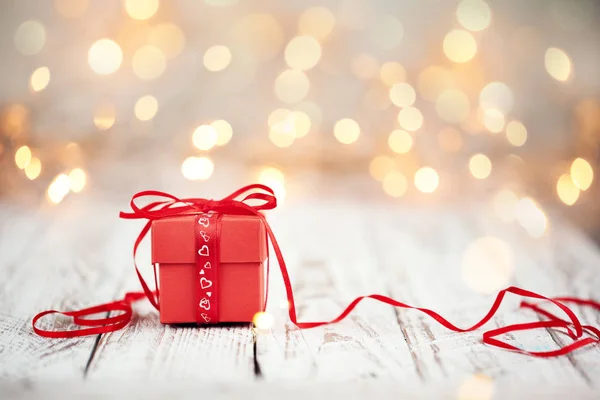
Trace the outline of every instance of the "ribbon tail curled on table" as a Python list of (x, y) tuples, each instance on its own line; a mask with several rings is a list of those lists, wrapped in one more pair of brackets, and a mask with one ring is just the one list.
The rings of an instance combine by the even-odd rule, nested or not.
[[(590, 299), (582, 299), (571, 297), (560, 297), (550, 298), (527, 290), (512, 286), (500, 291), (486, 315), (471, 327), (459, 328), (433, 310), (411, 306), (384, 295), (376, 294), (357, 297), (334, 319), (327, 321), (298, 321), (292, 285), (283, 254), (275, 236), (262, 211), (277, 207), (277, 200), (272, 189), (264, 185), (254, 184), (242, 188), (220, 200), (212, 200), (197, 198), (180, 199), (167, 193), (156, 191), (145, 191), (135, 194), (132, 198), (130, 204), (132, 212), (121, 212), (120, 217), (126, 219), (142, 219), (147, 221), (136, 240), (133, 249), (134, 266), (144, 292), (130, 292), (121, 300), (77, 311), (61, 312), (53, 310), (41, 312), (33, 318), (33, 329), (38, 335), (54, 338), (66, 338), (107, 333), (121, 329), (129, 323), (133, 313), (131, 303), (146, 297), (155, 308), (160, 311), (156, 269), (154, 269), (155, 290), (150, 289), (140, 272), (136, 263), (135, 257), (139, 246), (150, 230), (153, 221), (174, 216), (199, 215), (210, 212), (240, 215), (254, 215), (261, 219), (267, 231), (267, 236), (279, 265), (289, 306), (289, 317), (291, 322), (301, 329), (312, 328), (339, 322), (346, 318), (361, 301), (370, 299), (396, 307), (415, 310), (426, 314), (448, 329), (457, 332), (469, 332), (477, 330), (491, 320), (498, 310), (507, 294), (513, 294), (524, 298), (545, 301), (557, 307), (566, 315), (567, 319), (563, 319), (543, 309), (540, 305), (522, 301), (521, 308), (527, 308), (548, 319), (510, 325), (482, 332), (482, 342), (487, 345), (536, 357), (552, 357), (564, 355), (583, 347), (600, 343), (600, 329), (589, 325), (583, 325), (574, 313), (566, 304), (571, 303), (581, 307), (592, 307), (600, 312), (600, 303)], [(552, 329), (567, 335), (573, 341), (557, 349), (544, 351), (529, 351), (500, 340), (498, 337), (507, 333), (536, 329)], [(72, 318), (74, 323), (85, 328), (75, 330), (53, 331), (37, 328), (36, 323), (41, 317), (53, 313), (59, 313)], [(161, 197), (167, 200), (151, 202), (141, 207), (136, 204), (137, 199), (148, 197)], [(121, 312), (117, 315), (93, 319), (84, 317), (103, 312)], [(259, 205), (249, 205), (250, 201), (259, 201)], [(268, 295), (268, 288), (265, 294), (265, 300)], [(245, 195), (242, 200), (237, 199)]]

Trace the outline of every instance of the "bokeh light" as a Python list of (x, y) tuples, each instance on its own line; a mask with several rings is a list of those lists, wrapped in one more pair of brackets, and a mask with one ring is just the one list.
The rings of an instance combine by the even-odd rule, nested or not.
[(291, 40), (285, 48), (284, 57), (287, 64), (291, 69), (307, 70), (313, 68), (318, 62), (321, 57), (321, 47), (318, 41), (313, 36), (297, 36)]
[(559, 178), (557, 182), (556, 187), (557, 194), (560, 200), (565, 204), (569, 206), (574, 205), (578, 198), (579, 198), (580, 190), (574, 183), (569, 174), (562, 174)]
[(30, 161), (26, 166), (24, 169), (26, 175), (28, 179), (33, 180), (37, 178), (41, 174), (42, 166), (41, 161), (36, 157), (32, 157)]
[(503, 113), (499, 110), (495, 109), (490, 109), (483, 111), (483, 123), (486, 129), (492, 133), (497, 133), (501, 132), (505, 125), (505, 117)]
[(403, 37), (404, 31), (402, 23), (392, 14), (383, 14), (376, 17), (376, 19), (370, 26), (367, 33), (370, 38), (372, 43), (376, 46), (383, 49), (392, 49), (399, 45)]
[(370, 54), (363, 53), (358, 55), (354, 57), (351, 63), (351, 69), (354, 74), (358, 77), (362, 79), (371, 79), (377, 76), (380, 70), (379, 62)]
[(253, 318), (253, 323), (257, 331), (267, 331), (273, 327), (274, 321), (274, 317), (270, 313), (264, 312), (257, 312)]
[(434, 192), (437, 188), (439, 184), (439, 178), (438, 174), (436, 170), (430, 167), (420, 167), (416, 172), (414, 178), (415, 187), (420, 191), (424, 193), (430, 193)]
[(407, 180), (405, 176), (399, 172), (391, 172), (391, 173), (386, 174), (382, 182), (383, 189), (385, 193), (393, 197), (398, 198), (403, 196), (406, 192), (408, 184)]
[(204, 180), (208, 179), (212, 175), (214, 168), (214, 164), (209, 158), (205, 157), (189, 157), (183, 161), (181, 169), (183, 175), (186, 179), (191, 180)]
[(109, 39), (100, 39), (91, 46), (88, 52), (88, 62), (92, 70), (96, 73), (102, 75), (106, 75), (111, 74), (118, 70), (123, 60), (123, 53), (119, 45), (115, 42)]
[(388, 144), (391, 150), (399, 154), (404, 154), (410, 151), (411, 147), (412, 149), (413, 141), (412, 136), (407, 132), (403, 130), (395, 130), (390, 133), (388, 140)]
[(545, 214), (533, 199), (525, 197), (520, 199), (516, 206), (516, 214), (515, 212), (516, 219), (521, 225), (532, 237), (537, 238), (541, 237), (545, 232), (547, 228), (548, 222), (547, 218)]
[(154, 96), (150, 95), (146, 95), (138, 99), (136, 103), (134, 108), (134, 112), (137, 118), (141, 121), (148, 121), (152, 119), (156, 114), (158, 110), (158, 101)]
[(514, 120), (506, 124), (506, 135), (507, 139), (511, 145), (518, 147), (522, 146), (526, 143), (527, 139), (527, 131), (524, 125), (520, 121)]
[(559, 81), (563, 82), (568, 80), (572, 73), (572, 64), (570, 58), (565, 51), (559, 48), (548, 48), (545, 53), (544, 61), (545, 69), (551, 77)]
[(37, 92), (42, 90), (46, 88), (50, 81), (50, 72), (49, 68), (44, 66), (36, 69), (31, 75), (30, 80), (30, 88), (33, 92)]
[(465, 28), (471, 31), (480, 31), (485, 29), (490, 25), (492, 16), (491, 10), (488, 4), (482, 0), (461, 0), (457, 8), (456, 13), (458, 22)]
[(15, 162), (16, 166), (20, 169), (23, 169), (27, 167), (31, 161), (32, 157), (32, 153), (29, 147), (27, 146), (21, 146), (15, 153)]
[(456, 89), (449, 89), (442, 92), (438, 97), (436, 103), (436, 109), (437, 113), (442, 120), (452, 123), (459, 123), (465, 121), (469, 115), (470, 109), (470, 103), (468, 97), (464, 92)]
[(233, 35), (238, 42), (239, 46), (243, 47), (250, 53), (255, 55), (259, 61), (265, 62), (270, 60), (277, 56), (280, 49), (283, 44), (284, 38), (283, 30), (279, 21), (272, 14), (254, 13), (242, 18), (237, 24), (233, 26)]
[(412, 107), (406, 107), (399, 111), (397, 119), (399, 123), (402, 128), (408, 131), (415, 131), (421, 128), (423, 121), (423, 116), (418, 108)]
[(163, 53), (167, 59), (172, 59), (181, 53), (185, 46), (185, 36), (182, 30), (176, 25), (172, 23), (162, 23), (152, 27), (148, 35), (148, 44), (159, 48)]
[(124, 4), (125, 10), (130, 17), (137, 20), (146, 20), (150, 18), (155, 15), (159, 7), (159, 0), (125, 0)]
[(228, 47), (220, 45), (216, 45), (211, 47), (205, 52), (203, 60), (204, 65), (206, 69), (212, 72), (216, 72), (221, 71), (228, 67), (231, 62), (232, 58), (232, 54)]
[(279, 169), (275, 167), (271, 166), (266, 166), (261, 169), (258, 176), (258, 182), (265, 185), (269, 186), (274, 191), (278, 201), (278, 204), (281, 204), (284, 200), (286, 195), (285, 182), (285, 176), (283, 172)]
[(429, 66), (420, 72), (418, 78), (418, 89), (421, 96), (430, 101), (436, 101), (439, 95), (445, 90), (453, 88), (454, 84), (454, 75), (447, 69), (440, 66)]
[(445, 37), (443, 43), (443, 49), (444, 53), (448, 58), (450, 60), (457, 63), (464, 63), (472, 59), (475, 55), (477, 51), (477, 44), (475, 39), (468, 31), (460, 30), (451, 30)]
[(507, 243), (500, 239), (495, 237), (481, 237), (470, 243), (465, 250), (462, 260), (462, 277), (464, 282), (469, 288), (478, 293), (487, 294), (492, 294), (509, 285), (514, 269), (513, 253), (511, 248)]
[(490, 175), (492, 168), (492, 164), (490, 160), (486, 155), (480, 153), (472, 156), (469, 161), (469, 169), (472, 175), (477, 179), (486, 179)]
[(410, 84), (403, 82), (394, 84), (390, 89), (389, 94), (390, 99), (395, 106), (402, 107), (408, 107), (414, 104), (416, 97), (416, 93), (414, 89)]
[(72, 19), (77, 18), (83, 16), (88, 8), (89, 0), (54, 0), (54, 7), (59, 14), (64, 17)]
[(505, 84), (501, 82), (491, 82), (482, 89), (479, 96), (479, 101), (480, 107), (484, 110), (495, 109), (500, 111), (505, 114), (511, 111), (514, 105), (514, 96), (511, 89)]
[(93, 119), (94, 125), (100, 130), (106, 130), (110, 128), (114, 125), (116, 118), (116, 111), (115, 107), (111, 104), (102, 104), (95, 109)]
[(494, 397), (495, 388), (493, 379), (490, 377), (481, 373), (477, 373), (469, 377), (462, 382), (458, 390), (457, 396), (457, 400), (492, 400)]
[(34, 55), (40, 52), (44, 46), (46, 39), (46, 31), (43, 24), (35, 20), (27, 20), (20, 24), (15, 32), (14, 41), (15, 47), (21, 54), (31, 56), (29, 55)]
[(290, 69), (281, 73), (277, 78), (275, 82), (275, 93), (278, 99), (286, 103), (297, 103), (303, 100), (309, 92), (310, 84), (308, 78), (304, 72), (297, 70)]
[(381, 65), (380, 70), (380, 78), (385, 85), (391, 86), (397, 83), (402, 82), (406, 79), (406, 70), (401, 64), (397, 62), (389, 61)]
[(141, 47), (134, 53), (132, 61), (132, 68), (135, 75), (142, 80), (153, 80), (162, 75), (166, 67), (166, 57), (159, 48), (151, 45), (146, 45)]
[(194, 131), (192, 135), (192, 141), (195, 147), (200, 150), (206, 151), (212, 149), (217, 143), (218, 138), (218, 134), (214, 127), (210, 125), (199, 125)]
[(326, 38), (333, 31), (335, 24), (335, 18), (332, 12), (324, 7), (311, 7), (302, 13), (299, 18), (298, 25), (299, 32), (305, 35), (309, 35), (321, 39)]
[(395, 161), (391, 157), (384, 155), (379, 155), (372, 159), (369, 165), (369, 172), (371, 176), (375, 179), (379, 181), (383, 181), (386, 176), (395, 169)]
[(360, 133), (360, 128), (357, 122), (352, 119), (348, 118), (344, 118), (338, 121), (337, 121), (334, 127), (334, 135), (339, 142), (345, 144), (349, 144), (353, 143), (358, 140)]
[(582, 158), (577, 158), (572, 162), (570, 169), (571, 178), (573, 182), (579, 189), (584, 191), (588, 189), (591, 185), (593, 180), (594, 174), (592, 167), (588, 161)]
[(506, 222), (510, 222), (514, 221), (516, 212), (516, 208), (519, 200), (516, 194), (512, 191), (508, 189), (503, 189), (496, 193), (493, 199), (493, 206), (495, 213), (502, 221)]
[(226, 120), (217, 120), (211, 123), (211, 127), (217, 132), (217, 137), (216, 146), (223, 146), (227, 144), (231, 139), (233, 135), (233, 130), (230, 124)]
[(70, 180), (68, 176), (64, 173), (58, 175), (52, 182), (49, 186), (47, 190), (47, 194), (48, 198), (51, 203), (56, 204), (60, 203), (69, 192), (70, 190)]
[(68, 176), (70, 185), (70, 190), (75, 193), (81, 192), (85, 186), (87, 181), (87, 176), (84, 170), (80, 168), (75, 168), (70, 172)]

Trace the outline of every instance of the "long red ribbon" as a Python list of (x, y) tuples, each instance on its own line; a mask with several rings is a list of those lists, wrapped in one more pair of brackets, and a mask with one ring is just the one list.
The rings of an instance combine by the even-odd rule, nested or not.
[[(138, 269), (135, 259), (138, 247), (149, 231), (153, 221), (173, 216), (190, 215), (197, 215), (211, 211), (221, 214), (254, 215), (262, 219), (279, 265), (289, 305), (289, 319), (299, 328), (311, 328), (338, 322), (346, 318), (361, 301), (368, 298), (397, 307), (418, 310), (428, 315), (445, 327), (455, 332), (467, 332), (479, 329), (493, 317), (501, 305), (506, 294), (510, 293), (526, 298), (548, 301), (561, 309), (568, 318), (562, 319), (537, 305), (523, 301), (521, 307), (528, 308), (549, 319), (510, 325), (483, 332), (482, 341), (488, 345), (537, 357), (553, 357), (567, 354), (584, 346), (600, 343), (600, 328), (582, 324), (570, 308), (565, 303), (591, 307), (600, 310), (600, 303), (593, 300), (565, 297), (549, 298), (536, 293), (512, 286), (500, 291), (497, 295), (489, 311), (479, 322), (468, 328), (459, 328), (434, 311), (424, 308), (414, 307), (383, 295), (375, 294), (358, 297), (349, 304), (340, 315), (329, 321), (298, 322), (294, 297), (290, 279), (282, 252), (272, 230), (261, 211), (276, 208), (277, 201), (272, 189), (264, 185), (254, 184), (242, 188), (221, 200), (210, 200), (197, 198), (181, 199), (167, 193), (156, 191), (145, 191), (135, 194), (132, 198), (130, 204), (132, 212), (121, 212), (120, 217), (126, 219), (143, 219), (148, 221), (136, 239), (133, 250), (134, 266), (144, 292), (130, 292), (121, 300), (77, 311), (63, 312), (52, 310), (41, 312), (32, 319), (33, 329), (38, 335), (54, 338), (66, 338), (112, 332), (122, 328), (130, 321), (132, 314), (131, 302), (146, 297), (155, 308), (159, 311), (159, 295), (155, 269), (154, 274), (156, 290), (152, 291), (146, 283)], [(501, 340), (496, 337), (510, 332), (540, 329), (555, 329), (569, 336), (572, 342), (557, 349), (546, 351), (530, 351), (516, 347)], [(48, 331), (36, 327), (36, 323), (41, 317), (52, 313), (59, 313), (72, 317), (74, 323), (88, 328), (66, 331)], [(139, 208), (135, 201), (146, 196), (155, 196), (167, 199), (163, 201), (155, 201)], [(93, 319), (84, 317), (103, 312), (122, 312), (115, 316)], [(248, 205), (251, 200), (258, 201), (259, 205)], [(243, 200), (236, 199), (244, 195)]]

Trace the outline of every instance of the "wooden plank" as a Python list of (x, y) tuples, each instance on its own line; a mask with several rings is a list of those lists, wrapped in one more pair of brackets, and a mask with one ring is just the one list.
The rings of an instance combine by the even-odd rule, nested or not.
[[(54, 378), (81, 380), (97, 337), (54, 340), (38, 336), (31, 330), (31, 319), (34, 314), (44, 309), (77, 309), (111, 297), (114, 293), (113, 271), (120, 267), (110, 263), (115, 249), (110, 239), (115, 226), (96, 216), (87, 206), (88, 201), (82, 196), (52, 209), (43, 207), (36, 211), (16, 206), (1, 205), (0, 210), (1, 228), (0, 295), (0, 376), (11, 379), (24, 378), (31, 380)], [(39, 322), (39, 327), (64, 329), (70, 325), (66, 319), (47, 318)], [(102, 214), (103, 210), (101, 205), (96, 211)]]
[[(287, 320), (286, 302), (279, 272), (275, 266), (272, 272), (270, 300), (268, 310), (276, 319), (271, 331), (257, 336), (257, 359), (263, 378), (272, 381), (287, 379), (299, 380), (312, 379), (334, 381), (352, 381), (356, 379), (393, 379), (400, 383), (408, 383), (415, 380), (417, 376), (393, 309), (370, 302), (362, 303), (349, 319), (337, 324), (300, 331)], [(307, 321), (332, 319), (357, 295), (384, 291), (384, 278), (373, 273), (375, 254), (367, 239), (371, 233), (366, 214), (358, 211), (355, 206), (342, 203), (313, 202), (303, 206), (297, 204), (275, 215), (272, 223), (290, 267), (298, 308), (299, 319)]]

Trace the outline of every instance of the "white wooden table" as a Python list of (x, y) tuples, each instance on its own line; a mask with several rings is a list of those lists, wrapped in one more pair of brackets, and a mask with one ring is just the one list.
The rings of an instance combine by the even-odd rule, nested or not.
[[(133, 322), (121, 331), (93, 337), (53, 340), (36, 336), (31, 329), (31, 316), (44, 309), (75, 309), (120, 298), (125, 291), (139, 288), (131, 263), (131, 245), (142, 223), (119, 220), (117, 215), (127, 202), (91, 192), (70, 198), (55, 208), (45, 207), (36, 210), (16, 204), (0, 203), (0, 393), (22, 398), (78, 396), (100, 398), (120, 392), (144, 398), (187, 397), (210, 394), (209, 398), (227, 398), (248, 395), (290, 399), (312, 397), (380, 398), (421, 397), (472, 399), (566, 395), (576, 398), (596, 398), (600, 392), (600, 347), (596, 346), (554, 359), (537, 359), (492, 348), (481, 343), (481, 331), (462, 334), (450, 332), (425, 315), (367, 301), (346, 320), (338, 324), (301, 331), (287, 321), (283, 288), (277, 266), (272, 266), (269, 311), (276, 319), (269, 332), (254, 332), (249, 324), (201, 328), (160, 325), (157, 313), (143, 302), (137, 305)], [(442, 209), (418, 208), (356, 200), (316, 200), (288, 202), (269, 216), (289, 264), (301, 320), (332, 319), (354, 296), (379, 292), (417, 306), (432, 308), (460, 326), (468, 326), (483, 317), (494, 297), (470, 290), (461, 277), (461, 259), (468, 244), (481, 236), (492, 235), (508, 242), (514, 257), (514, 272), (509, 283), (548, 295), (574, 295), (598, 299), (600, 284), (600, 252), (587, 238), (569, 226), (555, 223), (543, 238), (533, 239), (515, 225), (499, 222), (482, 208)], [(510, 342), (531, 349), (551, 349), (564, 340), (562, 336), (543, 331), (513, 335)], [(534, 313), (518, 309), (518, 298), (507, 302), (488, 327), (535, 319)], [(589, 309), (575, 309), (584, 322), (600, 326), (600, 316)], [(144, 275), (151, 276), (147, 253), (142, 259)]]

